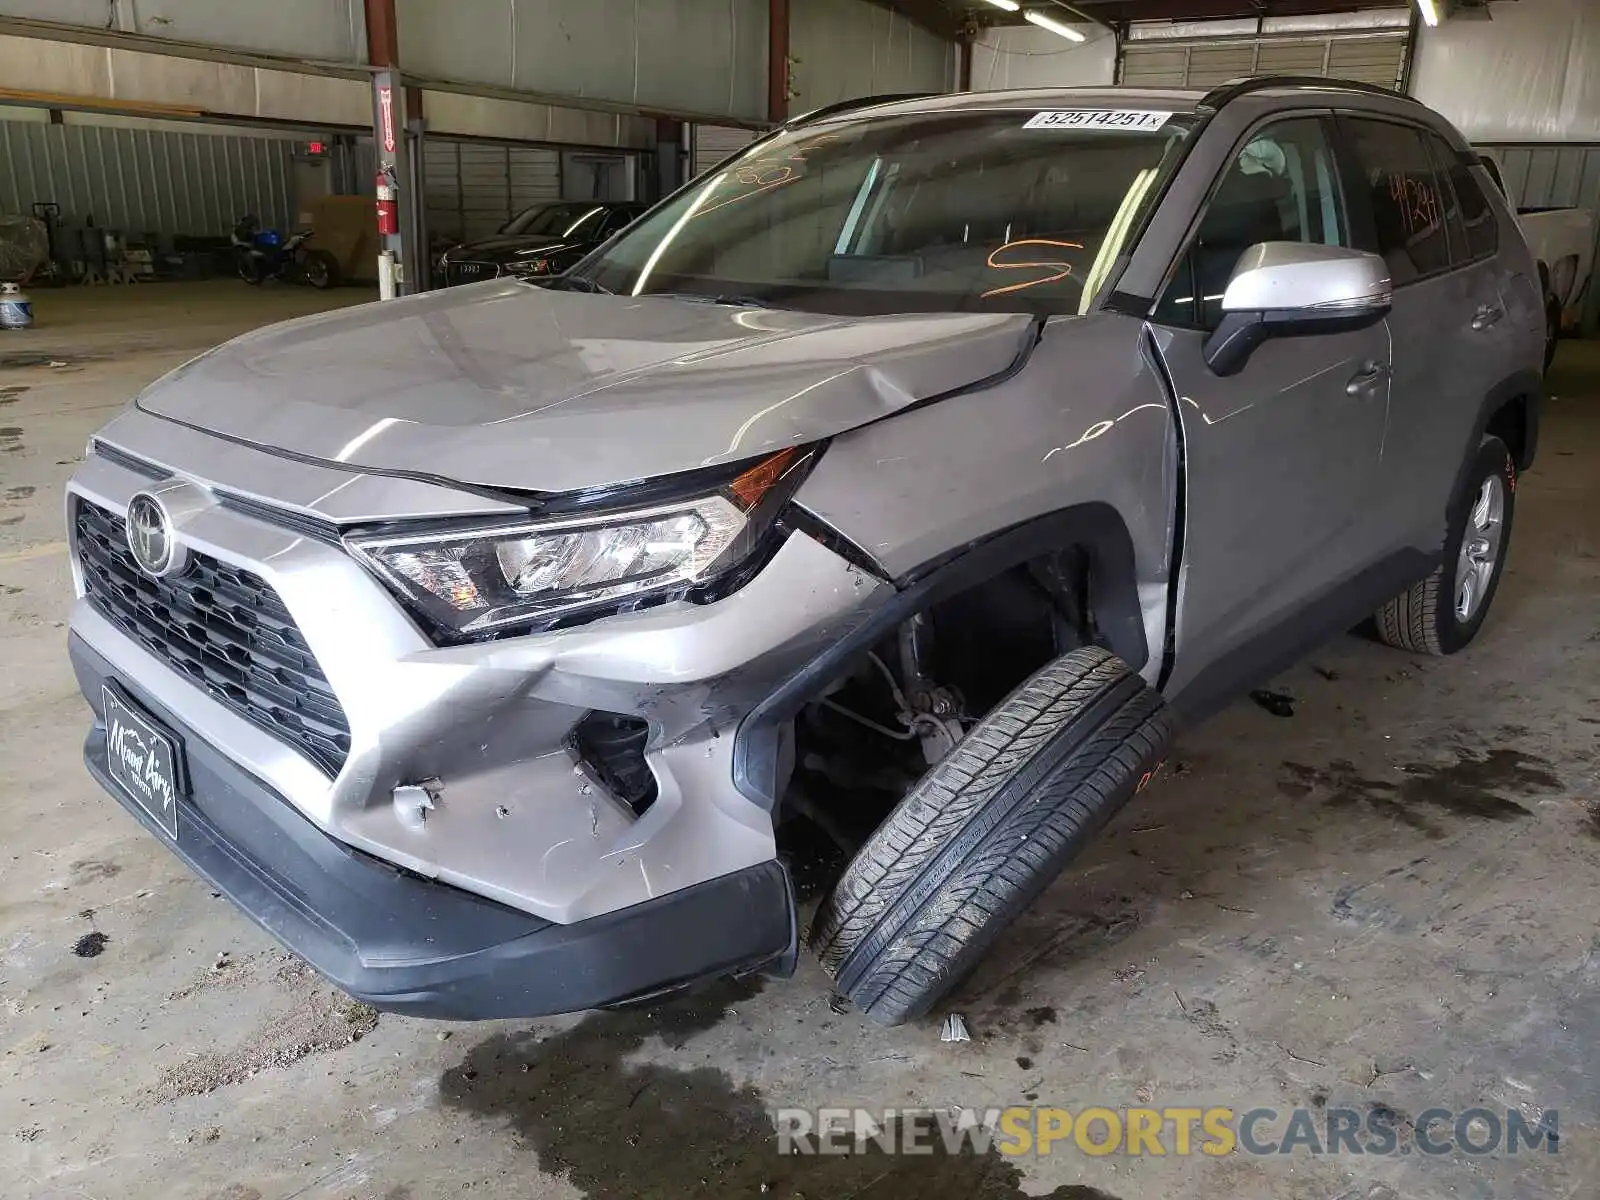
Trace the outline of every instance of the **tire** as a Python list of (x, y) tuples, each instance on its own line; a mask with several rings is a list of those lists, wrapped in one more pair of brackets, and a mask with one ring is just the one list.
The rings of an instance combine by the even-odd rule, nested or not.
[(260, 286), (264, 282), (265, 272), (258, 259), (251, 256), (240, 255), (236, 261), (237, 272), (240, 278), (247, 284), (253, 286)]
[(1547, 300), (1546, 313), (1547, 328), (1544, 361), (1544, 370), (1547, 374), (1552, 367), (1557, 351), (1561, 328), (1562, 311), (1558, 302), (1552, 297)]
[(1161, 698), (1114, 655), (1093, 647), (1073, 651), (1043, 668), (988, 714), (945, 758), (925, 775), (863, 846), (820, 908), (811, 928), (810, 944), (840, 991), (879, 1024), (895, 1025), (923, 1015), (974, 967), (1005, 928), (1051, 883), (1091, 838), (1152, 776), (1172, 736), (1171, 718)]
[[(1379, 640), (1402, 650), (1435, 656), (1451, 655), (1469, 645), (1481, 628), (1497, 590), (1510, 546), (1515, 503), (1516, 467), (1505, 444), (1497, 437), (1483, 439), (1464, 482), (1464, 491), (1452, 502), (1443, 560), (1431, 575), (1388, 602), (1374, 615)], [(1487, 570), (1482, 569), (1484, 554), (1471, 555), (1475, 568), (1471, 603), (1463, 609), (1465, 573), (1464, 550), (1480, 550), (1484, 541), (1491, 542), (1492, 556)], [(1490, 522), (1497, 505), (1500, 516)]]
[(327, 251), (313, 250), (307, 252), (302, 267), (302, 276), (308, 285), (318, 290), (326, 290), (332, 288), (338, 281), (338, 263)]

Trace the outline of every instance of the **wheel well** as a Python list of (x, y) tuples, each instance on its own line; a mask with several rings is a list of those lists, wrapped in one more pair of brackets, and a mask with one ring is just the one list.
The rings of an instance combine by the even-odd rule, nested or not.
[[(934, 663), (934, 669), (974, 678), (977, 693), (993, 694), (1008, 674), (1025, 679), (1030, 655), (1039, 656), (1038, 624), (1018, 623), (1017, 604), (1028, 605), (1029, 589), (1017, 587), (1023, 575), (1036, 587), (1055, 588), (1054, 606), (1082, 615), (1096, 639), (1136, 670), (1145, 666), (1149, 656), (1131, 536), (1118, 511), (1104, 502), (1090, 502), (1044, 514), (967, 545), (894, 581), (896, 593), (826, 648), (779, 681), (748, 711), (737, 730), (733, 752), (733, 782), (743, 795), (769, 813), (777, 813), (796, 766), (795, 730), (802, 716), (870, 669), (883, 679), (872, 660), (893, 661), (903, 633), (918, 615), (965, 612), (978, 628), (1005, 630), (975, 644), (986, 655), (1003, 642), (1002, 652), (980, 673)], [(970, 663), (973, 630), (959, 631), (947, 653), (959, 655), (964, 635)]]
[(1096, 558), (1089, 547), (1074, 545), (1016, 563), (957, 591), (933, 597), (847, 663), (842, 674), (804, 705), (792, 721), (793, 770), (780, 792), (776, 814), (780, 831), (801, 825), (801, 837), (814, 837), (819, 829), (846, 858), (878, 826), (945, 747), (1047, 663), (1081, 645), (1108, 645), (1094, 607)]
[(1485, 427), (1485, 434), (1497, 437), (1505, 443), (1519, 469), (1527, 468), (1528, 432), (1528, 399), (1524, 396), (1518, 396), (1501, 405), (1490, 417)]

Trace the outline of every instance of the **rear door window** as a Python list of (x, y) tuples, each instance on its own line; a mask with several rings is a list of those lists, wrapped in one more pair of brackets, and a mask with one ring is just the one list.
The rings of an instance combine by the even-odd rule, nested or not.
[(1374, 219), (1376, 244), (1362, 247), (1380, 253), (1387, 262), (1396, 288), (1450, 269), (1452, 264), (1448, 231), (1450, 207), (1446, 200), (1448, 189), (1435, 172), (1421, 130), (1409, 125), (1362, 118), (1344, 118)]

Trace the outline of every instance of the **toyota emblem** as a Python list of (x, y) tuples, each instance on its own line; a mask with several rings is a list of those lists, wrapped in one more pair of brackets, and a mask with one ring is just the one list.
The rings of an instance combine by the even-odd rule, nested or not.
[(129, 503), (126, 520), (127, 543), (136, 563), (145, 574), (157, 578), (177, 573), (187, 565), (187, 551), (177, 540), (168, 514), (159, 501), (148, 493), (138, 493)]

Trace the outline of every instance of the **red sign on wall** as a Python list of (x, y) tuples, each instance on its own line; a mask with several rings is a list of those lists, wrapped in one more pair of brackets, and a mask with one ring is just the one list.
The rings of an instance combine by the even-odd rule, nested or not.
[(393, 89), (388, 86), (381, 86), (378, 90), (378, 96), (382, 145), (385, 152), (393, 155), (397, 148), (394, 118)]

